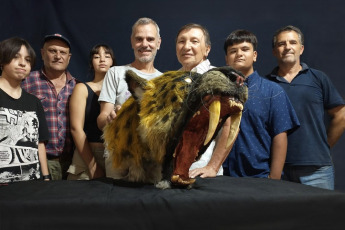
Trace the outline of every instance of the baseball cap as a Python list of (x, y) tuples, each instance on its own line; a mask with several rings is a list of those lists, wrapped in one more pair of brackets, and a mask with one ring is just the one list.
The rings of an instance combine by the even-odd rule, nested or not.
[(71, 51), (71, 45), (69, 40), (64, 36), (58, 33), (54, 33), (56, 34), (46, 35), (44, 38), (44, 42), (42, 43), (44, 43), (50, 40), (54, 39), (58, 39), (63, 41), (67, 44)]

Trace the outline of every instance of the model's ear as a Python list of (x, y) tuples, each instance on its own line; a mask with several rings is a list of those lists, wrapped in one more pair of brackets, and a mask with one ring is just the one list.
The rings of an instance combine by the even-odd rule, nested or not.
[(136, 100), (141, 100), (143, 94), (145, 90), (145, 88), (147, 84), (147, 80), (137, 75), (134, 71), (130, 70), (126, 71), (125, 77), (128, 87), (128, 88), (132, 95)]
[(222, 73), (230, 79), (231, 81), (239, 83), (243, 83), (245, 78), (244, 77), (242, 73), (236, 70), (231, 67), (227, 66), (222, 66), (224, 67), (220, 67), (214, 68), (209, 70), (205, 73), (203, 74), (208, 74), (206, 73), (210, 72), (218, 71)]

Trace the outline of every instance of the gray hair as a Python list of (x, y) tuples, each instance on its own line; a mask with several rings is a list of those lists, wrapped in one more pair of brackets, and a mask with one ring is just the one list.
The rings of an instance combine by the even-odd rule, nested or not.
[(156, 27), (158, 37), (160, 37), (160, 30), (157, 23), (152, 19), (145, 17), (141, 18), (139, 18), (134, 24), (132, 27), (132, 32), (131, 37), (133, 37), (134, 33), (135, 30), (137, 26), (141, 25), (145, 25), (152, 24)]

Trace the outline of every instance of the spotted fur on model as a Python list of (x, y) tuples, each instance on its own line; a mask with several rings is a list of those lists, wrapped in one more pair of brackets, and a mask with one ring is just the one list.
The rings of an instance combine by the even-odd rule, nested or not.
[[(140, 77), (130, 70), (126, 72), (126, 80), (132, 95), (122, 106), (115, 119), (104, 128), (104, 139), (112, 160), (114, 169), (121, 173), (121, 179), (136, 182), (152, 183), (156, 184), (166, 178), (176, 185), (191, 185), (195, 180), (188, 177), (188, 171), (191, 164), (203, 154), (210, 142), (214, 139), (226, 118), (232, 115), (232, 124), (228, 146), (234, 141), (238, 131), (243, 105), (247, 99), (247, 88), (238, 83), (242, 78), (239, 73), (229, 67), (222, 67), (213, 69), (201, 75), (196, 73), (175, 71), (166, 72), (161, 76), (149, 81)], [(215, 121), (209, 122), (210, 119)]]

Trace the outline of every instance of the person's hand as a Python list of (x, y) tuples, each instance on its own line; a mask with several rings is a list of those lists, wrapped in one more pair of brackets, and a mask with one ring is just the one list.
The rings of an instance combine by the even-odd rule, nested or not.
[(91, 172), (90, 179), (94, 179), (98, 178), (105, 177), (105, 173), (103, 169), (97, 164), (95, 166), (95, 170), (92, 174)]
[(119, 113), (117, 112), (121, 109), (121, 105), (116, 105), (114, 109), (115, 113)]
[(114, 120), (116, 116), (116, 112), (115, 111), (111, 111), (109, 115), (107, 117), (107, 124), (108, 124), (113, 120)]
[(200, 178), (216, 177), (217, 175), (217, 171), (213, 168), (209, 166), (206, 166), (202, 168), (197, 168), (189, 171), (189, 176), (190, 178), (194, 178), (198, 176), (202, 177)]
[(115, 119), (116, 116), (118, 111), (119, 111), (121, 107), (120, 105), (116, 105), (114, 108), (114, 110), (110, 112), (110, 113), (107, 117), (107, 124), (111, 122), (111, 121)]

